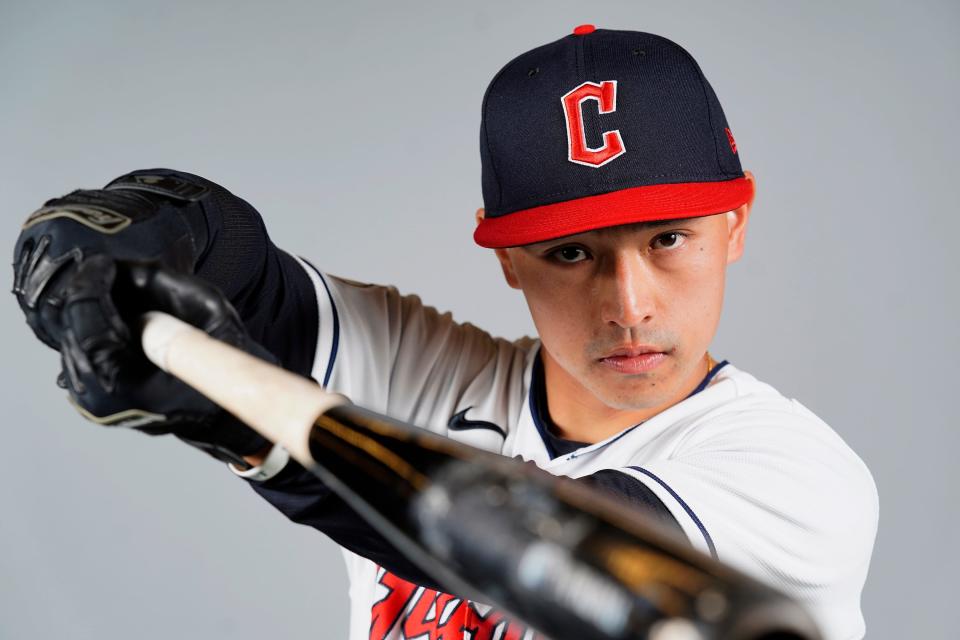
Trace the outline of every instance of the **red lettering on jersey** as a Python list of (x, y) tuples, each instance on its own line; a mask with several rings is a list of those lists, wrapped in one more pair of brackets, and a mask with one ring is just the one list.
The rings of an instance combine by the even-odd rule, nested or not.
[[(396, 576), (383, 569), (379, 569), (378, 584), (387, 589), (387, 594), (372, 606), (371, 615), (370, 640), (389, 640), (391, 632), (398, 632), (395, 637), (405, 640), (462, 640), (467, 637), (473, 640), (521, 640), (528, 631), (527, 626), (511, 621), (498, 611), (492, 609), (484, 615), (480, 614), (475, 604), (435, 590), (420, 587)], [(534, 640), (544, 640), (537, 634), (531, 634)]]
[(417, 586), (399, 578), (383, 569), (379, 569), (380, 576), (378, 583), (387, 589), (386, 595), (380, 600), (374, 603), (371, 609), (371, 623), (369, 636), (371, 640), (380, 640), (385, 639), (404, 611), (417, 588)]
[(440, 593), (433, 590), (425, 589), (417, 602), (404, 619), (402, 633), (404, 638), (418, 638), (422, 636), (428, 640), (463, 640), (463, 621), (460, 612), (462, 601), (448, 594)]
[(625, 147), (619, 130), (603, 132), (603, 145), (597, 148), (592, 148), (587, 145), (583, 121), (582, 104), (589, 100), (597, 101), (600, 115), (610, 113), (616, 110), (616, 81), (604, 81), (599, 84), (591, 82), (585, 82), (563, 96), (562, 103), (567, 126), (568, 148), (568, 161), (596, 168), (604, 165), (625, 152)]

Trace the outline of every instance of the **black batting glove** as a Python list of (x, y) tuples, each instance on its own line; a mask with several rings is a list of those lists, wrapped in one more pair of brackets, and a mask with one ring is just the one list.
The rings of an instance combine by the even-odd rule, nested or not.
[(270, 443), (196, 392), (148, 363), (139, 348), (139, 314), (150, 309), (167, 311), (218, 337), (261, 357), (274, 360), (271, 355), (250, 339), (231, 305), (217, 288), (185, 273), (193, 270), (206, 245), (206, 221), (198, 214), (196, 199), (204, 197), (208, 187), (169, 176), (131, 176), (116, 181), (105, 190), (77, 191), (49, 202), (28, 218), (14, 251), (14, 292), (31, 328), (42, 341), (61, 352), (63, 370), (57, 382), (69, 390), (72, 401), (84, 416), (99, 423), (127, 427), (153, 434), (171, 433), (218, 458), (244, 466), (241, 456), (258, 453)]

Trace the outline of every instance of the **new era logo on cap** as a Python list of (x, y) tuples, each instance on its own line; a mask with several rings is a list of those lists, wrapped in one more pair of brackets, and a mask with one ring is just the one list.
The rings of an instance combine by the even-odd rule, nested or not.
[(573, 35), (526, 52), (509, 63), (494, 77), (484, 97), (481, 128), (481, 157), (485, 217), (475, 230), (475, 240), (484, 247), (501, 247), (527, 244), (608, 226), (651, 220), (708, 215), (738, 208), (752, 197), (752, 184), (744, 177), (728, 125), (716, 96), (696, 62), (685, 50), (665, 38), (642, 32), (599, 30), (584, 24)]

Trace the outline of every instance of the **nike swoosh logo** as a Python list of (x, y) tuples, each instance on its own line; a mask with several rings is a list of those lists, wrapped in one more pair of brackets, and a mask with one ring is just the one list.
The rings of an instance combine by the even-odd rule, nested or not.
[(466, 419), (465, 415), (472, 407), (472, 405), (452, 416), (447, 425), (449, 429), (456, 431), (466, 431), (476, 429), (484, 429), (493, 431), (497, 433), (505, 439), (507, 434), (501, 427), (493, 423), (485, 421), (476, 421)]

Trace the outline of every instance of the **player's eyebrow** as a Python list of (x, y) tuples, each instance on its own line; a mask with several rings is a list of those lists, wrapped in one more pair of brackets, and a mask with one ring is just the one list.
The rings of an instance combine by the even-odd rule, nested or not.
[(628, 227), (632, 230), (639, 231), (644, 229), (655, 228), (678, 225), (687, 223), (700, 219), (697, 217), (690, 217), (686, 218), (668, 219), (637, 222), (619, 226), (607, 227), (596, 230), (601, 236), (612, 232), (622, 227)]
[[(680, 225), (689, 223), (700, 219), (699, 215), (698, 217), (694, 217), (646, 221), (608, 227), (593, 230), (585, 233), (595, 233), (598, 235), (609, 235), (624, 227), (628, 227), (633, 231), (640, 231), (646, 229), (654, 229), (663, 227)], [(529, 252), (535, 252), (537, 248), (548, 243), (562, 243), (565, 238), (558, 238), (526, 245), (522, 245), (519, 247)]]

